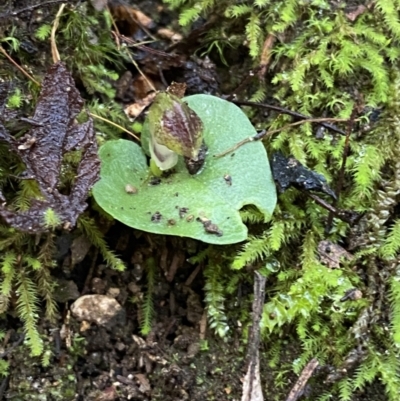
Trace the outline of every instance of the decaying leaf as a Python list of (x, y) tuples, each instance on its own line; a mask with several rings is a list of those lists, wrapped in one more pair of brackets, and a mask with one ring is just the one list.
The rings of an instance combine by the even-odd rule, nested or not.
[[(9, 134), (3, 124), (4, 120), (0, 120), (0, 140), (9, 144), (10, 150), (18, 155), (27, 167), (21, 179), (32, 179), (37, 181), (42, 198), (32, 200), (30, 209), (22, 212), (13, 211), (4, 201), (0, 206), (0, 214), (7, 223), (20, 230), (35, 233), (47, 231), (44, 217), (47, 210), (52, 209), (63, 226), (67, 228), (74, 226), (78, 217), (87, 207), (86, 200), (88, 192), (99, 176), (100, 163), (97, 154), (97, 144), (91, 118), (83, 124), (79, 124), (74, 120), (82, 108), (83, 102), (70, 74), (63, 63), (59, 62), (51, 66), (43, 81), (41, 92), (34, 115), (31, 119), (32, 128), (21, 139), (16, 139)], [(77, 168), (76, 177), (69, 194), (59, 193), (60, 177), (63, 155), (71, 150), (82, 150), (82, 158)]]
[(328, 185), (325, 178), (320, 174), (306, 168), (297, 160), (293, 157), (286, 158), (280, 151), (273, 153), (271, 166), (274, 179), (277, 183), (280, 190), (283, 192), (291, 186), (293, 186), (310, 192), (311, 190), (326, 193), (336, 200), (336, 195)]
[(127, 106), (124, 110), (127, 116), (131, 118), (136, 118), (142, 113), (144, 109), (150, 105), (157, 93), (153, 92), (143, 98), (138, 100), (138, 101)]

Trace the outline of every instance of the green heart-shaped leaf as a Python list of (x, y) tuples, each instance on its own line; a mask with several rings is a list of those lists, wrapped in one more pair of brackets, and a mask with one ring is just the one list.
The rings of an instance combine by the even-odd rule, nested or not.
[(99, 149), (102, 163), (101, 178), (94, 186), (93, 193), (96, 200), (102, 208), (116, 219), (131, 227), (158, 234), (184, 236), (215, 244), (228, 244), (240, 242), (247, 238), (247, 228), (241, 220), (239, 211), (244, 205), (253, 204), (265, 215), (265, 220), (269, 219), (276, 205), (276, 192), (265, 148), (261, 142), (248, 143), (229, 154), (219, 158), (214, 156), (231, 147), (245, 138), (256, 135), (256, 131), (244, 113), (232, 103), (209, 95), (194, 95), (184, 99), (203, 121), (204, 127), (204, 138), (208, 151), (204, 167), (198, 174), (190, 176), (182, 159), (167, 177), (162, 177), (159, 184), (155, 186), (150, 177), (146, 156), (138, 145), (126, 140), (109, 141)]

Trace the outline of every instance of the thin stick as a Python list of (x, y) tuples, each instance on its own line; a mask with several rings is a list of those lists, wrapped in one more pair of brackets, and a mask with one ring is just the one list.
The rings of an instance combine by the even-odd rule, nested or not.
[(251, 137), (246, 138), (232, 146), (232, 147), (218, 154), (213, 156), (218, 158), (230, 153), (234, 151), (243, 145), (254, 141), (262, 139), (271, 135), (282, 131), (288, 128), (306, 123), (320, 123), (329, 121), (330, 122), (347, 122), (347, 119), (331, 118), (308, 118), (303, 120), (288, 124), (280, 128), (273, 130), (268, 131), (264, 130), (257, 134)]
[[(343, 150), (342, 159), (342, 164), (339, 173), (335, 194), (336, 194), (336, 198), (333, 203), (333, 206), (336, 206), (339, 200), (341, 190), (343, 186), (345, 174), (345, 170), (347, 159), (350, 149), (350, 137), (353, 130), (355, 119), (356, 112), (356, 108), (354, 105), (349, 121), (348, 119), (346, 130), (346, 135), (345, 142)], [(330, 212), (328, 216), (325, 232), (327, 233), (331, 230), (334, 214), (333, 212)]]
[(4, 54), (7, 59), (17, 68), (29, 79), (39, 86), (41, 86), (39, 82), (37, 81), (27, 72), (12, 59), (4, 49), (1, 45), (0, 47), (0, 52)]
[(62, 3), (64, 4), (61, 4), (59, 9), (54, 20), (51, 32), (51, 50), (52, 54), (53, 62), (56, 63), (60, 61), (60, 56), (57, 47), (55, 37), (56, 32), (59, 25), (60, 18), (63, 11), (66, 5), (66, 3)]
[(265, 296), (266, 277), (261, 275), (258, 271), (254, 271), (254, 294), (252, 306), (252, 324), (249, 331), (247, 352), (246, 357), (247, 365), (247, 372), (243, 384), (242, 401), (250, 401), (255, 398), (262, 399), (262, 393), (260, 381), (260, 371), (259, 351), (260, 341), (260, 324), (264, 302)]
[(138, 137), (133, 133), (121, 126), (107, 119), (93, 113), (89, 112), (88, 113), (89, 115), (93, 117), (103, 121), (109, 124), (114, 126), (130, 135), (140, 142), (140, 138)]
[(296, 401), (301, 395), (308, 381), (317, 367), (319, 366), (319, 362), (316, 358), (312, 358), (309, 362), (305, 367), (301, 373), (297, 381), (291, 390), (286, 400), (287, 401)]
[(11, 16), (15, 16), (24, 12), (28, 11), (32, 11), (37, 8), (44, 7), (48, 5), (55, 4), (66, 1), (64, 0), (53, 0), (45, 2), (36, 4), (18, 10), (0, 14), (0, 19), (7, 18)]
[[(276, 111), (285, 114), (290, 115), (296, 118), (302, 119), (311, 119), (311, 117), (292, 111), (288, 109), (263, 103), (259, 103), (247, 101), (233, 101), (234, 104), (239, 105), (257, 107), (264, 108)], [(342, 130), (332, 125), (321, 122), (323, 123), (319, 123), (326, 128), (336, 132), (342, 135), (346, 135), (346, 133)]]
[(236, 99), (237, 95), (244, 90), (248, 83), (254, 78), (256, 73), (261, 69), (261, 67), (257, 67), (255, 68), (250, 70), (247, 75), (242, 81), (236, 88), (229, 96), (224, 99), (228, 101), (234, 101), (232, 100)]
[(305, 190), (301, 190), (304, 194), (312, 199), (318, 204), (327, 210), (334, 216), (351, 225), (355, 223), (361, 216), (361, 215), (356, 213), (352, 213), (348, 211), (336, 208), (335, 204), (333, 205), (330, 204), (321, 198), (316, 195)]
[[(157, 91), (153, 84), (152, 84), (143, 72), (142, 72), (140, 68), (136, 62), (133, 58), (128, 48), (124, 46), (124, 50), (127, 55), (130, 59), (133, 65), (135, 66), (139, 73), (143, 78), (152, 90), (156, 92)], [(116, 26), (111, 14), (110, 15), (111, 17), (113, 22), (113, 26), (115, 26), (116, 30), (116, 32), (112, 31), (112, 33), (115, 37), (118, 44), (118, 48), (120, 47), (119, 42), (120, 38), (127, 39), (122, 35), (119, 32), (117, 27)]]
[(149, 86), (153, 91), (157, 92), (156, 88), (154, 86), (149, 80), (146, 75), (142, 72), (139, 66), (135, 60), (133, 58), (130, 52), (128, 51), (126, 52), (132, 63), (135, 66), (139, 73), (144, 79)]

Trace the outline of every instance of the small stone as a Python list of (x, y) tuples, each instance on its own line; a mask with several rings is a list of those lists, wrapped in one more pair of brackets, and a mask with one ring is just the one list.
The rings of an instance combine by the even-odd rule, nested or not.
[(57, 302), (61, 303), (65, 303), (71, 300), (76, 300), (80, 295), (76, 283), (71, 280), (60, 279), (56, 279), (57, 287), (56, 291), (54, 291), (54, 297)]
[(116, 325), (125, 323), (125, 318), (126, 316), (125, 311), (119, 303), (115, 299), (108, 296), (94, 294), (96, 295), (85, 295), (77, 299), (71, 306), (71, 314), (79, 321), (86, 321), (110, 328)]
[(120, 288), (114, 287), (112, 287), (108, 289), (106, 295), (112, 298), (117, 298), (120, 294)]
[(97, 277), (96, 277), (92, 279), (91, 284), (91, 292), (93, 292), (96, 294), (104, 294), (106, 289), (106, 282), (103, 280)]

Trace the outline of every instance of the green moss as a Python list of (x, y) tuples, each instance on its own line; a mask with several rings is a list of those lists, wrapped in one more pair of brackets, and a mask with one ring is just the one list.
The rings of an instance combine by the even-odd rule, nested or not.
[[(399, 229), (395, 211), (400, 180), (399, 145), (400, 135), (400, 79), (398, 75), (400, 51), (400, 27), (398, 11), (400, 4), (398, 0), (377, 1), (374, 7), (365, 10), (353, 20), (351, 14), (358, 6), (342, 3), (337, 5), (325, 0), (306, 1), (297, 0), (279, 1), (259, 0), (242, 2), (202, 0), (163, 0), (168, 4), (181, 10), (180, 23), (187, 26), (201, 16), (207, 18), (226, 10), (217, 27), (213, 28), (214, 40), (222, 45), (228, 36), (240, 37), (247, 42), (247, 51), (257, 67), (263, 60), (263, 44), (269, 34), (276, 37), (264, 81), (252, 86), (246, 95), (265, 94), (280, 105), (307, 115), (349, 118), (354, 110), (359, 120), (350, 138), (350, 150), (345, 166), (344, 183), (337, 206), (366, 214), (354, 228), (336, 218), (328, 235), (326, 231), (328, 212), (293, 188), (281, 194), (271, 223), (265, 226), (256, 212), (247, 208), (241, 213), (252, 226), (249, 238), (236, 255), (227, 251), (224, 262), (236, 270), (249, 266), (261, 268), (268, 277), (267, 295), (262, 322), (262, 329), (266, 348), (274, 350), (270, 362), (277, 366), (282, 358), (282, 337), (301, 343), (301, 351), (293, 358), (291, 370), (298, 374), (311, 358), (316, 357), (322, 365), (329, 365), (340, 371), (351, 353), (360, 347), (366, 349), (366, 355), (349, 368), (347, 376), (339, 376), (319, 399), (351, 400), (355, 393), (375, 380), (383, 382), (389, 400), (397, 400), (399, 352)], [(311, 124), (304, 124), (299, 127), (285, 129), (265, 142), (269, 153), (276, 149), (292, 155), (309, 167), (323, 174), (332, 186), (336, 186), (342, 164), (345, 138), (329, 131), (324, 132), (323, 139), (316, 138)], [(318, 255), (318, 242), (326, 239), (351, 249), (357, 258), (334, 271), (320, 262)], [(270, 130), (285, 126), (291, 120), (286, 116), (272, 113), (258, 125)], [(363, 293), (363, 298), (357, 301), (339, 302), (349, 288), (359, 288)], [(275, 382), (286, 382), (292, 372), (276, 369), (272, 374)], [(379, 108), (381, 112), (378, 121), (369, 121), (368, 111)], [(215, 295), (226, 299), (229, 294), (215, 290)], [(279, 269), (264, 269), (272, 263)], [(216, 266), (210, 260), (208, 269)]]

